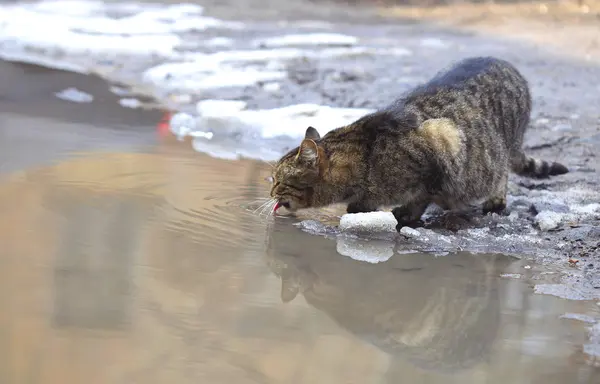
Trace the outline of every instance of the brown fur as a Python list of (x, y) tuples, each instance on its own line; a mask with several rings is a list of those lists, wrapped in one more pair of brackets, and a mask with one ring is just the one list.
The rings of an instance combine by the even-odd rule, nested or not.
[(347, 126), (333, 130), (322, 138), (314, 127), (309, 127), (300, 146), (282, 157), (275, 168), (271, 196), (291, 211), (343, 202), (348, 204), (347, 213), (368, 212), (386, 205), (402, 205), (392, 210), (400, 226), (419, 224), (421, 216), (429, 204), (436, 203), (445, 209), (458, 210), (482, 201), (484, 212), (501, 212), (505, 209), (508, 174), (510, 170), (520, 175), (541, 178), (568, 172), (563, 165), (530, 158), (523, 153), (521, 148), (531, 109), (531, 98), (527, 82), (509, 62), (493, 58), (473, 58), (463, 60), (446, 71), (440, 72), (429, 82), (415, 89), (385, 108), (366, 116)]

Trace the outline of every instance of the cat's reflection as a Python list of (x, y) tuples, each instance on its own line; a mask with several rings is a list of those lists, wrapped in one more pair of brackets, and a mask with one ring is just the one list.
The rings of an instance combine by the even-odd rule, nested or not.
[(267, 235), (266, 257), (270, 270), (281, 279), (281, 300), (288, 303), (301, 293), (310, 305), (325, 313), (342, 327), (361, 339), (373, 344), (394, 357), (405, 359), (424, 369), (448, 371), (471, 367), (486, 359), (496, 337), (500, 321), (498, 278), (502, 270), (515, 259), (506, 256), (490, 255), (475, 255), (464, 253), (438, 257), (426, 254), (396, 254), (385, 262), (375, 264), (357, 261), (337, 253), (335, 240), (303, 233), (292, 227), (289, 222), (277, 221)]

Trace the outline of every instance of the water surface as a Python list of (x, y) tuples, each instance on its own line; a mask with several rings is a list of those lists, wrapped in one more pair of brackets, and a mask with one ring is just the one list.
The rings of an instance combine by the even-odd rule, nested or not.
[[(0, 183), (0, 257), (2, 261), (0, 291), (0, 383), (34, 383), (388, 383), (600, 383), (599, 371), (582, 351), (588, 323), (560, 317), (567, 312), (599, 317), (596, 303), (567, 301), (550, 296), (533, 294), (526, 261), (500, 255), (475, 255), (464, 253), (442, 256), (415, 253), (397, 254), (380, 264), (358, 261), (338, 253), (336, 240), (308, 234), (293, 225), (297, 219), (281, 217), (268, 219), (251, 212), (267, 194), (269, 166), (261, 162), (217, 160), (192, 151), (188, 143), (177, 145), (164, 144), (146, 151), (87, 152), (3, 176)], [(501, 276), (513, 273), (523, 274), (518, 280)]]

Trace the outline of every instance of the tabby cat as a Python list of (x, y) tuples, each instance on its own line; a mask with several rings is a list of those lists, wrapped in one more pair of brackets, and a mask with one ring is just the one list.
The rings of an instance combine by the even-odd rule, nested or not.
[(568, 173), (566, 166), (528, 157), (522, 150), (523, 137), (529, 122), (532, 102), (527, 81), (511, 63), (494, 57), (475, 57), (465, 59), (438, 73), (428, 82), (417, 87), (391, 104), (348, 125), (331, 131), (322, 137), (315, 128), (309, 127), (301, 144), (283, 156), (274, 168), (271, 195), (277, 202), (275, 210), (282, 206), (293, 212), (300, 208), (319, 207), (335, 203), (347, 203), (347, 213), (370, 212), (381, 206), (398, 206), (392, 210), (399, 227), (422, 225), (420, 218), (430, 204), (434, 203), (446, 210), (461, 210), (473, 204), (483, 203), (483, 214), (505, 211), (509, 169), (519, 175), (540, 178)]

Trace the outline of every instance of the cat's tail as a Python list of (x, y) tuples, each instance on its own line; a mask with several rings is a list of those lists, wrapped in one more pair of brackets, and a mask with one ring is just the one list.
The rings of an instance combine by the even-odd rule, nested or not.
[(540, 179), (552, 176), (564, 174), (569, 172), (568, 168), (562, 164), (555, 162), (549, 163), (549, 162), (528, 156), (521, 151), (519, 151), (511, 157), (511, 168), (513, 172), (521, 176)]

